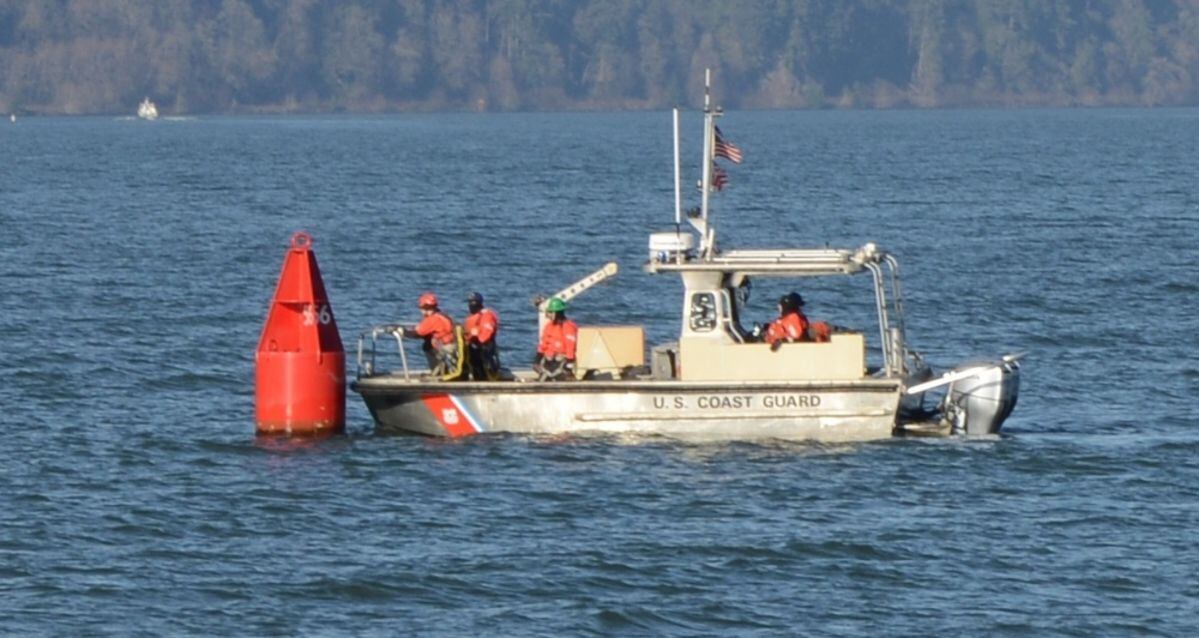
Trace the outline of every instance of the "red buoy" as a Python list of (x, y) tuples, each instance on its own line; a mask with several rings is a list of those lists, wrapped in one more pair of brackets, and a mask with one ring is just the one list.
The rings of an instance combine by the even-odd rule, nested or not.
[(258, 434), (321, 435), (345, 431), (345, 353), (313, 251), (311, 235), (298, 231), (293, 235), (256, 353), (256, 425)]

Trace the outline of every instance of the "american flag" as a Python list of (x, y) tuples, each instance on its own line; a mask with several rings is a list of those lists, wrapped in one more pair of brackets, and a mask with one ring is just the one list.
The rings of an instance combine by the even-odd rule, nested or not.
[(713, 162), (711, 168), (711, 188), (717, 191), (721, 191), (728, 182), (728, 177), (726, 172)]
[(743, 158), (742, 151), (734, 144), (725, 140), (719, 128), (715, 126), (715, 137), (714, 156), (727, 159), (737, 164), (741, 163)]

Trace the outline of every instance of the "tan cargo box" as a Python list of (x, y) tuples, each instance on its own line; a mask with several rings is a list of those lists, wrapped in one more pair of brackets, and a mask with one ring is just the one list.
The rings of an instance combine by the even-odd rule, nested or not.
[(619, 375), (622, 369), (632, 366), (643, 366), (645, 361), (644, 347), (644, 329), (640, 326), (580, 326), (578, 335), (576, 371), (580, 376), (589, 371)]

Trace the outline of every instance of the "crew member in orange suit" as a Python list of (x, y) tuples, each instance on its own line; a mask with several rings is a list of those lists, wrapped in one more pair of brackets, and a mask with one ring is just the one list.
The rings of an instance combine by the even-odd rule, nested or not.
[(768, 325), (765, 336), (765, 342), (771, 345), (771, 350), (776, 350), (785, 342), (796, 342), (808, 340), (809, 321), (801, 309), (804, 305), (803, 297), (794, 291), (781, 297), (779, 301), (779, 318)]
[(440, 311), (437, 296), (429, 291), (419, 296), (418, 305), (423, 317), (421, 321), (414, 326), (399, 328), (400, 334), (407, 336), (416, 336), (424, 339), (423, 349), (431, 371), (435, 374), (443, 374), (456, 368), (458, 356), (453, 319)]
[(566, 317), (565, 312), (567, 305), (561, 298), (555, 297), (548, 301), (546, 314), (551, 320), (543, 329), (533, 369), (539, 374), (539, 381), (561, 381), (573, 379), (576, 356), (578, 326)]
[(500, 364), (496, 339), (499, 326), (498, 316), (493, 309), (484, 306), (483, 296), (477, 292), (472, 292), (467, 296), (468, 314), (464, 322), (465, 337), (468, 350), (468, 358), (469, 378), (475, 380), (494, 380), (499, 378)]

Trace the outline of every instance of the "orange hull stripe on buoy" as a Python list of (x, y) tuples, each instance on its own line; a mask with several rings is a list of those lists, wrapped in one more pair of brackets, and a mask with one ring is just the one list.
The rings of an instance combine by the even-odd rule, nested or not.
[(481, 425), (457, 398), (447, 394), (422, 395), (422, 402), (432, 415), (444, 429), (449, 437), (455, 438), (474, 435), (484, 431)]

